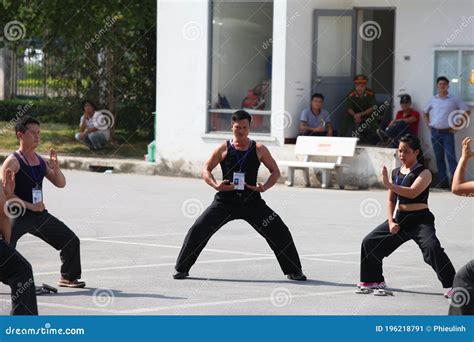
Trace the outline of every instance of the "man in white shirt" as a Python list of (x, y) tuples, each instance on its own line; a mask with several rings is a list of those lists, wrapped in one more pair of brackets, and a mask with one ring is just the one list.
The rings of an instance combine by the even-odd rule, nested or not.
[(451, 180), (457, 165), (457, 160), (455, 152), (455, 143), (454, 134), (459, 129), (449, 116), (456, 112), (464, 112), (463, 114), (466, 119), (469, 114), (469, 108), (462, 100), (455, 96), (448, 93), (449, 81), (446, 77), (442, 76), (437, 79), (438, 94), (432, 97), (426, 106), (424, 110), (425, 119), (429, 126), (431, 131), (431, 139), (435, 155), (438, 173), (436, 187), (450, 189), (450, 183), (446, 169), (445, 157), (447, 159)]

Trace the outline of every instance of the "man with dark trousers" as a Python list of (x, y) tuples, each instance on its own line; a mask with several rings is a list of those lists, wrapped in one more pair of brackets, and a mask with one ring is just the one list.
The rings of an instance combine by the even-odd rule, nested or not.
[(14, 215), (15, 208), (9, 208), (4, 191), (8, 194), (12, 192), (14, 187), (14, 176), (11, 170), (8, 169), (3, 179), (3, 186), (0, 186), (0, 233), (3, 237), (0, 241), (0, 281), (7, 285), (11, 288), (11, 300), (12, 302), (11, 315), (38, 315), (37, 301), (32, 268), (28, 261), (17, 251), (10, 245), (11, 233), (11, 227), (9, 218), (12, 213), (8, 210), (12, 210)]
[[(224, 224), (236, 219), (242, 219), (248, 222), (260, 235), (264, 237), (275, 254), (283, 272), (289, 279), (303, 281), (307, 279), (303, 273), (299, 257), (291, 233), (280, 217), (270, 208), (266, 204), (259, 194), (270, 189), (277, 181), (280, 176), (280, 172), (276, 163), (269, 151), (264, 145), (248, 139), (251, 117), (245, 110), (239, 110), (232, 115), (232, 127), (233, 138), (219, 146), (208, 159), (202, 172), (202, 176), (205, 182), (217, 191), (215, 198), (211, 205), (203, 212), (190, 229), (186, 237), (175, 266), (176, 273), (172, 276), (176, 279), (183, 279), (187, 277), (190, 269), (209, 240)], [(271, 174), (265, 184), (257, 183), (258, 168), (262, 162)], [(212, 174), (213, 169), (220, 164), (222, 170), (223, 180), (218, 183)]]
[(469, 107), (459, 98), (449, 93), (449, 80), (444, 76), (439, 76), (436, 81), (438, 93), (432, 97), (424, 109), (424, 116), (431, 132), (431, 140), (435, 156), (437, 168), (437, 178), (436, 187), (446, 189), (450, 188), (450, 181), (446, 167), (445, 158), (448, 163), (449, 176), (453, 176), (456, 169), (457, 161), (455, 149), (455, 134), (465, 123), (469, 122)]
[(79, 238), (61, 221), (47, 211), (43, 199), (43, 179), (46, 178), (59, 189), (66, 186), (66, 179), (59, 166), (56, 152), (51, 149), (49, 161), (34, 153), (40, 142), (40, 123), (32, 117), (24, 116), (16, 123), (15, 130), (20, 143), (19, 150), (7, 157), (2, 167), (2, 173), (4, 178), (8, 169), (12, 170), (15, 175), (15, 188), (13, 197), (24, 206), (24, 212), (13, 220), (11, 242), (13, 247), (24, 234), (29, 233), (41, 239), (59, 251), (62, 263), (61, 270), (61, 276), (58, 282), (59, 287), (80, 288), (85, 287), (85, 282), (79, 280), (81, 275), (80, 244)]

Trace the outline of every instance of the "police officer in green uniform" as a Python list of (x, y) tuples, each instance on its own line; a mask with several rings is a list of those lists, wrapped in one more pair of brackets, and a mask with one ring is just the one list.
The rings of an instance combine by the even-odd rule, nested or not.
[(375, 144), (379, 141), (376, 132), (378, 127), (379, 117), (371, 115), (374, 111), (376, 107), (376, 101), (375, 96), (372, 90), (366, 88), (367, 78), (365, 75), (357, 75), (354, 77), (355, 89), (348, 94), (346, 101), (347, 113), (342, 122), (342, 132), (343, 136), (349, 136), (358, 137), (362, 143)]

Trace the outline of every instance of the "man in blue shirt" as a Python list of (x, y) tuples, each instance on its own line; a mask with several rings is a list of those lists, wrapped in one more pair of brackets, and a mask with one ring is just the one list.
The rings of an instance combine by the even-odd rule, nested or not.
[(310, 136), (333, 136), (333, 130), (331, 122), (330, 115), (327, 110), (322, 108), (324, 98), (325, 97), (321, 94), (316, 93), (312, 95), (311, 102), (311, 106), (308, 108), (306, 108), (302, 111), (300, 121), (300, 134)]
[[(448, 93), (449, 81), (446, 77), (442, 76), (437, 79), (438, 94), (432, 97), (426, 106), (424, 110), (425, 119), (429, 126), (431, 131), (431, 139), (436, 160), (438, 172), (437, 187), (442, 188), (450, 188), (450, 184), (446, 168), (445, 157), (446, 157), (451, 175), (451, 180), (456, 168), (457, 162), (455, 151), (454, 133), (461, 128), (463, 120), (458, 118), (463, 115), (467, 119), (469, 107), (460, 99), (455, 96)], [(455, 114), (459, 111), (459, 115)]]

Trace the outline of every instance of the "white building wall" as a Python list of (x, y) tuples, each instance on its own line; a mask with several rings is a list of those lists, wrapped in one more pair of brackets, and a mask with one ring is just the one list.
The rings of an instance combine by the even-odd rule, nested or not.
[[(217, 134), (206, 134), (207, 106), (209, 31), (209, 4), (206, 0), (182, 1), (158, 0), (157, 89), (157, 160), (168, 168), (172, 174), (183, 174), (196, 175), (215, 146), (230, 136)], [(299, 112), (310, 103), (313, 19), (313, 9), (342, 9), (350, 7), (389, 7), (391, 1), (370, 0), (366, 1), (316, 0), (294, 1), (275, 0), (274, 13), (272, 99), (273, 124), (271, 138), (256, 138), (268, 145), (276, 159), (288, 155), (288, 148), (282, 148), (285, 137), (295, 137), (298, 129)], [(396, 9), (395, 64), (394, 92), (410, 92), (414, 101), (414, 107), (420, 111), (432, 95), (433, 85), (433, 48), (441, 44), (459, 25), (464, 17), (472, 15), (473, 3), (469, 0), (459, 0), (447, 2), (439, 0), (398, 0), (392, 2)], [(471, 45), (474, 40), (472, 25), (456, 37), (453, 45)], [(457, 142), (468, 134), (473, 135), (473, 123), (468, 128), (457, 134)], [(279, 116), (291, 116), (291, 125), (282, 125)], [(474, 175), (474, 166), (470, 165), (469, 172)], [(428, 147), (427, 130), (423, 134)], [(389, 151), (386, 164), (392, 162)], [(372, 165), (370, 169), (378, 169), (378, 165)], [(410, 56), (410, 61), (404, 60), (404, 56)], [(363, 173), (368, 170), (351, 170)]]
[[(299, 115), (303, 109), (309, 105), (312, 79), (311, 72), (313, 41), (313, 10), (318, 9), (338, 9), (371, 7), (390, 8), (392, 3), (396, 8), (395, 45), (395, 71), (394, 88), (395, 96), (405, 92), (411, 94), (413, 101), (413, 107), (421, 113), (425, 105), (433, 94), (434, 74), (434, 48), (443, 44), (447, 38), (451, 36), (469, 16), (474, 15), (474, 2), (467, 0), (444, 1), (440, 0), (407, 0), (387, 1), (371, 0), (359, 1), (316, 0), (288, 1), (288, 17), (296, 16), (296, 20), (288, 26), (287, 40), (286, 71), (286, 110), (293, 115), (292, 125), (286, 128), (284, 137), (295, 137), (298, 133)], [(446, 46), (474, 46), (474, 20), (471, 20), (469, 25), (456, 35), (456, 39)], [(432, 157), (431, 168), (436, 169), (427, 127), (422, 121), (419, 126), (426, 153)], [(464, 137), (474, 135), (474, 117), (471, 125), (457, 133), (456, 137), (458, 158), (460, 154), (460, 143)], [(469, 165), (469, 173), (474, 176), (474, 162)], [(409, 61), (404, 60), (404, 56), (411, 56)], [(399, 110), (399, 104), (396, 103), (395, 111)]]

